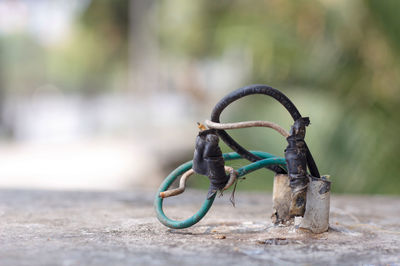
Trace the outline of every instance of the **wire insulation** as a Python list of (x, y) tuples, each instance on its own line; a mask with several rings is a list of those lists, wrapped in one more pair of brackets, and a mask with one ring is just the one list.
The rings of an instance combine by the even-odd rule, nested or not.
[[(192, 168), (193, 161), (189, 161), (179, 166), (167, 176), (159, 188), (155, 198), (154, 204), (158, 220), (166, 226), (175, 229), (180, 229), (189, 227), (200, 221), (206, 214), (211, 207), (215, 199), (216, 193), (209, 199), (206, 198), (200, 209), (191, 217), (185, 220), (181, 221), (172, 220), (166, 216), (163, 210), (163, 199), (160, 195), (160, 193), (166, 191), (177, 178)], [(286, 162), (284, 158), (274, 156), (274, 155), (265, 152), (255, 151), (251, 153), (263, 159), (256, 162), (242, 167), (237, 170), (238, 176), (239, 177), (264, 167), (271, 165), (281, 165), (284, 169), (286, 166)], [(224, 154), (223, 155), (224, 160), (228, 161), (242, 158), (239, 154), (233, 152)]]
[[(189, 177), (195, 173), (193, 169), (190, 169), (184, 173), (181, 178), (179, 183), (179, 187), (174, 189), (163, 191), (165, 192), (160, 192), (160, 197), (165, 198), (178, 195), (184, 192), (186, 188), (186, 183)], [(224, 190), (228, 189), (229, 187), (233, 185), (237, 178), (238, 174), (232, 167), (228, 166), (224, 166), (225, 170), (225, 171), (229, 173), (230, 177), (228, 181), (223, 189)]]
[(267, 127), (275, 130), (284, 137), (287, 138), (290, 134), (283, 128), (277, 124), (272, 122), (266, 121), (247, 121), (243, 122), (227, 123), (219, 123), (213, 122), (209, 120), (205, 120), (205, 124), (208, 128), (213, 129), (225, 130), (236, 129), (244, 128), (257, 127)]
[[(212, 111), (211, 116), (211, 122), (220, 123), (220, 116), (223, 110), (229, 105), (235, 101), (246, 96), (260, 94), (269, 96), (275, 99), (284, 106), (295, 121), (303, 117), (295, 106), (288, 97), (278, 90), (266, 85), (261, 85), (257, 84), (248, 86), (235, 90), (227, 95), (218, 102)], [(261, 158), (253, 154), (239, 144), (225, 131), (221, 129), (217, 129), (216, 131), (220, 138), (231, 148), (244, 158), (252, 162), (255, 162), (261, 159)], [(307, 164), (312, 176), (320, 177), (318, 169), (310, 152), (306, 144), (307, 160)], [(266, 167), (278, 174), (286, 174), (286, 171), (277, 165), (273, 165)]]

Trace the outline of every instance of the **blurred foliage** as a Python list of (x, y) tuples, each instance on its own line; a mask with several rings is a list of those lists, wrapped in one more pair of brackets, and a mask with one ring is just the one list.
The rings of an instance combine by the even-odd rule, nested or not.
[(0, 48), (3, 47), (3, 51), (0, 55), (0, 62), (4, 66), (4, 76), (6, 76), (4, 87), (10, 92), (31, 93), (44, 84), (57, 84), (58, 89), (65, 91), (77, 91), (87, 94), (96, 93), (106, 90), (114, 90), (126, 87), (126, 79), (128, 64), (128, 48), (129, 2), (120, 0), (112, 1), (97, 0), (90, 3), (83, 13), (77, 13), (78, 19), (74, 20), (70, 35), (67, 39), (51, 45), (43, 45), (40, 39), (24, 32), (17, 32), (13, 34), (0, 36)]
[[(68, 88), (73, 89), (78, 89), (86, 93), (96, 93), (102, 90), (106, 90), (122, 88), (126, 87), (126, 84), (121, 84), (121, 75), (127, 75), (126, 70), (128, 66), (128, 31), (129, 19), (128, 6), (129, 2), (120, 0), (112, 1), (99, 0), (92, 2), (81, 16), (74, 34), (76, 34), (66, 46), (61, 48), (63, 51), (57, 51), (51, 59), (51, 64), (50, 68), (56, 71), (50, 75), (59, 78), (58, 82), (65, 80), (69, 81)], [(64, 76), (68, 72), (68, 79)]]
[[(233, 67), (246, 72), (245, 82), (236, 86), (258, 83), (268, 84), (281, 90), (293, 100), (304, 116), (310, 116), (312, 123), (308, 131), (307, 140), (322, 173), (328, 173), (332, 176), (334, 192), (400, 194), (399, 164), (400, 142), (397, 136), (400, 131), (400, 15), (400, 1), (394, 0), (377, 1), (309, 0), (290, 1), (286, 0), (251, 1), (230, 0), (214, 1), (210, 0), (198, 1), (171, 0), (167, 1), (154, 1), (158, 29), (157, 33), (161, 52), (159, 57), (194, 62), (219, 61), (228, 54), (245, 60)], [(116, 0), (112, 1), (96, 0), (81, 14), (68, 41), (57, 46), (43, 47), (31, 37), (19, 34), (0, 39), (0, 51), (8, 51), (0, 53), (4, 88), (15, 91), (25, 91), (27, 83), (34, 88), (45, 82), (58, 84), (64, 90), (77, 90), (90, 94), (100, 91), (126, 88), (129, 60), (129, 1)], [(278, 104), (265, 97), (250, 97), (228, 108), (222, 119), (235, 121), (262, 119), (273, 120), (287, 128), (291, 125), (290, 117)], [(267, 151), (282, 156), (286, 141), (264, 129), (245, 130), (231, 133), (246, 147)], [(254, 174), (254, 181), (244, 180), (240, 187), (251, 189), (270, 189), (270, 185), (262, 185), (264, 175), (273, 176), (264, 172)], [(236, 88), (221, 88), (220, 96)], [(224, 151), (230, 150), (223, 146)]]
[[(400, 180), (397, 176), (400, 166), (397, 162), (399, 156), (400, 142), (396, 136), (400, 129), (399, 95), (400, 75), (399, 53), (400, 49), (400, 18), (398, 14), (400, 2), (395, 0), (383, 1), (306, 1), (273, 0), (269, 1), (208, 1), (188, 2), (181, 0), (162, 2), (160, 13), (162, 27), (160, 40), (166, 52), (198, 60), (209, 58), (220, 58), (226, 51), (235, 50), (250, 58), (251, 69), (247, 84), (264, 83), (283, 90), (299, 107), (303, 114), (311, 116), (312, 125), (309, 130), (308, 141), (322, 172), (332, 174), (334, 192), (400, 193)], [(274, 119), (288, 127), (290, 119), (282, 112), (284, 119), (276, 114), (277, 107), (269, 99), (254, 98), (237, 104), (234, 112), (229, 112), (228, 119), (235, 120)], [(243, 144), (254, 149), (263, 149), (281, 155), (285, 143), (264, 131), (256, 130), (252, 132), (232, 133)], [(253, 188), (260, 188), (260, 182), (254, 182)]]

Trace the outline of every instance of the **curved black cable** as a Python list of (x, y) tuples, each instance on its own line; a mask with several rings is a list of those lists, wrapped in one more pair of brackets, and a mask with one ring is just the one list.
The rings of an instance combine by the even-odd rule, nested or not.
[[(275, 99), (285, 107), (295, 121), (302, 117), (300, 113), (288, 97), (278, 90), (268, 86), (256, 84), (244, 87), (236, 90), (227, 95), (218, 102), (212, 111), (211, 116), (211, 121), (219, 123), (220, 121), (220, 116), (223, 110), (230, 104), (235, 101), (248, 95), (261, 94), (267, 95)], [(244, 158), (252, 162), (261, 160), (261, 158), (254, 155), (240, 145), (224, 130), (216, 130), (217, 133), (226, 144)], [(307, 156), (307, 162), (311, 175), (316, 177), (320, 177), (319, 173), (312, 156), (306, 144)], [(279, 174), (285, 174), (287, 171), (276, 165), (272, 165), (267, 168)]]

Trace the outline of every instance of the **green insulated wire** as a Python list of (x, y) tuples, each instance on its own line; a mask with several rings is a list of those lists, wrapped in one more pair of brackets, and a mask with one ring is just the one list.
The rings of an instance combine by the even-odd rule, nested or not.
[[(191, 217), (182, 221), (176, 221), (171, 219), (166, 216), (163, 210), (163, 198), (160, 197), (160, 192), (166, 191), (176, 179), (192, 167), (193, 162), (189, 161), (181, 165), (168, 175), (159, 188), (156, 195), (154, 204), (158, 220), (166, 226), (175, 229), (181, 229), (189, 227), (200, 221), (205, 215), (213, 204), (216, 194), (213, 195), (210, 199), (206, 199), (199, 210)], [(252, 154), (263, 159), (242, 167), (237, 170), (238, 174), (238, 178), (242, 176), (264, 167), (272, 165), (279, 165), (286, 169), (286, 162), (284, 158), (275, 156), (266, 152), (258, 151), (251, 151)], [(225, 161), (233, 160), (243, 158), (235, 152), (222, 154)]]

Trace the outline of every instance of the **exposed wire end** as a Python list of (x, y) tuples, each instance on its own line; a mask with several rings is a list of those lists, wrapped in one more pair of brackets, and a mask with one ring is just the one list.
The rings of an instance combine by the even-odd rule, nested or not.
[(231, 194), (230, 201), (233, 207), (235, 208), (235, 194), (237, 186), (238, 180), (237, 178), (235, 181), (235, 184), (233, 190)]
[(230, 177), (228, 181), (222, 190), (226, 190), (233, 185), (238, 178), (238, 172), (233, 169), (233, 168), (229, 166), (225, 166), (225, 171), (230, 173)]
[(198, 127), (200, 131), (203, 131), (207, 129), (202, 123), (198, 122), (197, 123)]
[(257, 127), (267, 127), (275, 130), (284, 137), (286, 138), (290, 135), (289, 132), (284, 129), (284, 128), (277, 124), (269, 121), (247, 121), (243, 122), (227, 123), (219, 123), (213, 122), (209, 120), (205, 120), (205, 124), (206, 124), (208, 128), (213, 129), (223, 130), (236, 129), (244, 128)]

